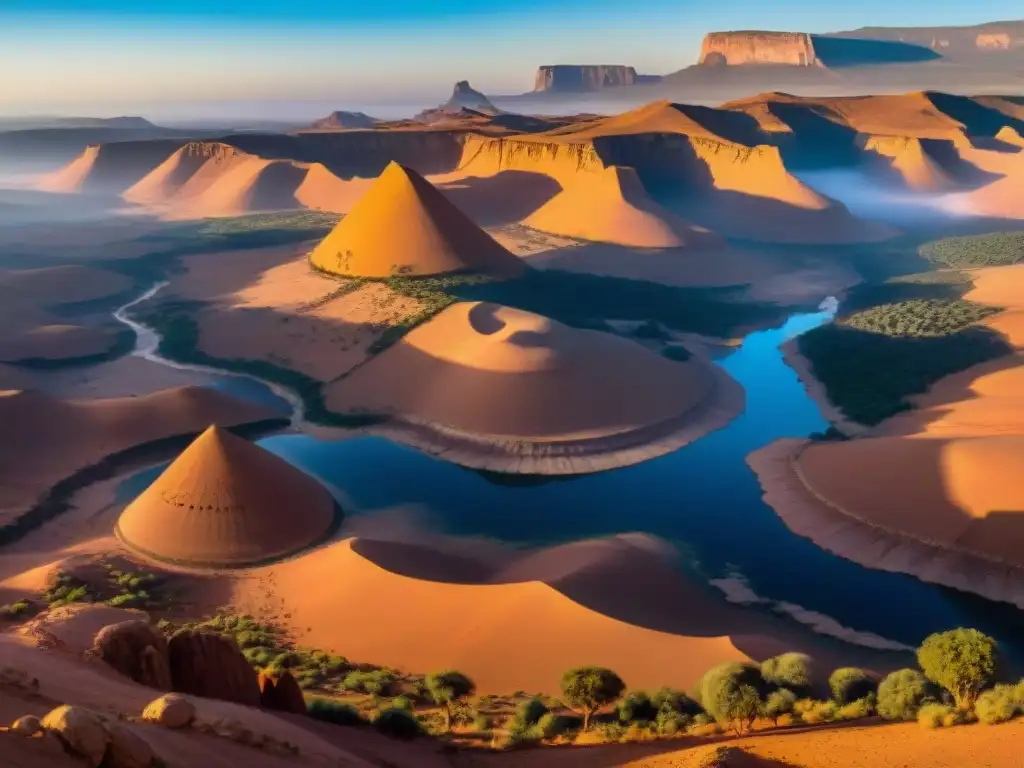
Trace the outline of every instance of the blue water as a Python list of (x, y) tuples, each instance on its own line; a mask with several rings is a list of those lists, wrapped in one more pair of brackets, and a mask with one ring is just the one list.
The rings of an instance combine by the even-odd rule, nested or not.
[[(332, 484), (340, 493), (346, 513), (359, 515), (397, 507), (415, 507), (435, 529), (454, 534), (482, 535), (518, 544), (545, 544), (617, 533), (645, 532), (675, 543), (690, 568), (708, 580), (737, 579), (755, 593), (767, 609), (779, 610), (779, 603), (793, 604), (834, 619), (842, 626), (915, 647), (929, 633), (961, 625), (974, 626), (999, 638), (1008, 649), (1019, 648), (1024, 612), (903, 576), (867, 569), (832, 555), (790, 532), (762, 500), (760, 486), (744, 459), (751, 452), (781, 437), (804, 437), (829, 426), (777, 349), (784, 341), (832, 319), (828, 312), (794, 316), (780, 328), (750, 334), (738, 349), (717, 362), (745, 387), (746, 411), (731, 424), (674, 453), (638, 465), (602, 473), (562, 479), (503, 480), (444, 462), (381, 438), (366, 437), (327, 443), (304, 435), (279, 435), (260, 441), (263, 446)], [(158, 466), (129, 479), (119, 491), (124, 500), (138, 493), (163, 470)]]

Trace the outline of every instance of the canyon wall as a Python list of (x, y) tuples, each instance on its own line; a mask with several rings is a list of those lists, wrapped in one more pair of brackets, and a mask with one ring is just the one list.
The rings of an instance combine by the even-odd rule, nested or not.
[(561, 92), (584, 92), (597, 91), (610, 87), (627, 86), (659, 79), (648, 76), (638, 75), (634, 67), (622, 65), (546, 65), (538, 68), (535, 80), (534, 92), (556, 91)]
[(804, 33), (743, 31), (708, 33), (703, 41), (699, 64), (708, 66), (721, 65), (735, 66), (746, 65), (783, 65), (809, 67), (820, 66), (811, 35)]

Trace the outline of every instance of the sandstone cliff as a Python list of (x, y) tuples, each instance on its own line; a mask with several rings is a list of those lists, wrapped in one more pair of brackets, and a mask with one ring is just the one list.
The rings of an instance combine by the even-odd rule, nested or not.
[(708, 33), (703, 41), (699, 64), (707, 66), (774, 65), (784, 65), (808, 67), (820, 66), (811, 35), (804, 33), (756, 31)]
[(535, 80), (534, 92), (556, 91), (561, 92), (585, 92), (596, 91), (611, 87), (626, 86), (659, 80), (658, 77), (638, 75), (634, 67), (622, 65), (546, 65), (538, 68)]

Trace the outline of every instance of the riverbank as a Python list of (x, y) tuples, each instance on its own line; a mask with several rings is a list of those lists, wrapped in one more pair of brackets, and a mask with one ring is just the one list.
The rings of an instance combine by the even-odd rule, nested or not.
[(838, 431), (847, 436), (857, 436), (865, 433), (871, 428), (847, 418), (843, 411), (830, 400), (825, 385), (815, 377), (812, 362), (800, 351), (799, 336), (787, 341), (780, 346), (785, 363), (796, 373), (807, 394), (817, 405), (823, 417), (829, 421)]
[(747, 456), (747, 463), (755, 473), (762, 487), (764, 500), (792, 532), (839, 556), (869, 568), (910, 575), (923, 581), (973, 593), (991, 600), (1006, 602), (1024, 610), (1024, 569), (972, 553), (951, 548), (943, 543), (917, 538), (858, 516), (825, 499), (810, 489), (802, 477), (799, 466), (800, 455), (811, 443), (805, 440), (788, 439), (775, 442)]

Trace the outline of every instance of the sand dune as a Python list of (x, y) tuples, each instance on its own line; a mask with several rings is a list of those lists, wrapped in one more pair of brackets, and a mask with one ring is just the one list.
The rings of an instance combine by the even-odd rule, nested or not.
[(111, 455), (142, 444), (170, 437), (197, 433), (212, 423), (234, 426), (277, 418), (277, 414), (263, 407), (241, 401), (212, 389), (197, 387), (183, 387), (138, 397), (77, 401), (59, 400), (34, 391), (9, 391), (0, 396), (0, 421), (4, 426), (0, 439), (0, 521), (6, 524), (19, 516), (60, 480)]
[(17, 293), (20, 298), (30, 300), (41, 306), (54, 306), (98, 299), (124, 292), (134, 285), (128, 277), (114, 272), (77, 265), (63, 265), (21, 270), (0, 270), (0, 288), (6, 288)]
[(72, 193), (81, 191), (93, 170), (100, 152), (99, 144), (87, 147), (82, 153), (67, 165), (55, 172), (44, 177), (37, 186), (40, 190), (52, 192)]
[(572, 186), (558, 195), (524, 221), (527, 226), (546, 232), (593, 241), (648, 248), (670, 248), (688, 246), (709, 246), (721, 243), (721, 239), (684, 222), (663, 208), (648, 196), (634, 169), (612, 166), (597, 174), (589, 174), (581, 178)]
[(630, 463), (672, 450), (727, 422), (742, 408), (742, 396), (734, 382), (716, 368), (696, 358), (682, 364), (667, 360), (632, 342), (607, 333), (574, 329), (535, 314), (491, 304), (463, 302), (448, 308), (428, 323), (413, 330), (392, 347), (325, 390), (327, 406), (336, 411), (363, 411), (392, 414), (397, 437), (460, 463), (508, 471), (555, 473), (578, 472)]
[(58, 322), (19, 329), (10, 329), (0, 340), (0, 361), (13, 363), (43, 360), (49, 361), (72, 360), (105, 354), (113, 348), (118, 338), (116, 331), (110, 328), (98, 328), (67, 324)]
[(516, 275), (524, 269), (522, 262), (495, 242), (417, 173), (392, 162), (351, 211), (311, 253), (312, 263), (321, 269), (341, 275), (376, 277), (441, 274), (468, 270), (503, 275)]
[(1019, 163), (1003, 178), (959, 198), (959, 202), (972, 213), (990, 217), (1012, 219), (1024, 219), (1024, 197), (1021, 193), (1024, 188), (1024, 163)]
[[(601, 664), (616, 669), (632, 687), (689, 686), (714, 663), (749, 658), (737, 643), (753, 652), (769, 654), (792, 641), (758, 635), (759, 630), (778, 627), (773, 619), (736, 622), (740, 610), (714, 602), (647, 549), (616, 540), (562, 548), (547, 559), (541, 554), (522, 560), (512, 582), (495, 573), (498, 583), (472, 584), (424, 580), (421, 568), (442, 577), (444, 555), (387, 542), (348, 539), (268, 568), (255, 570), (234, 582), (233, 606), (240, 612), (273, 616), (291, 626), (302, 644), (409, 670), (457, 668), (472, 676), (482, 691), (555, 692), (562, 671), (581, 664)], [(582, 605), (580, 599), (601, 601), (608, 585), (600, 573), (617, 573), (617, 586), (629, 581), (621, 576), (633, 567), (641, 573), (658, 572), (661, 585), (672, 591), (674, 580), (694, 604), (676, 617), (682, 622), (677, 633), (656, 631), (609, 617)], [(562, 593), (565, 584), (547, 585), (541, 579), (552, 574), (537, 558), (560, 561), (560, 581), (574, 580), (571, 597)], [(374, 559), (400, 563), (406, 576), (391, 572), (374, 563)], [(360, 616), (360, 632), (349, 632), (344, 616)], [(647, 618), (656, 621), (667, 603), (661, 601)], [(736, 640), (721, 633), (746, 628)], [(402, 628), (416, 627), (415, 643)], [(654, 609), (649, 593), (644, 610)], [(287, 596), (286, 608), (281, 607), (280, 596)], [(577, 556), (581, 547), (591, 551)]]
[(158, 560), (197, 567), (236, 567), (270, 560), (301, 550), (322, 538), (335, 522), (335, 504), (329, 492), (319, 482), (262, 448), (213, 425), (200, 435), (152, 484), (122, 512), (115, 529), (119, 539), (131, 549)]
[(168, 139), (118, 141), (88, 146), (81, 154), (61, 169), (42, 178), (36, 188), (45, 191), (63, 193), (101, 193), (115, 195), (120, 194), (131, 187), (163, 162), (182, 145), (183, 141)]
[(891, 159), (891, 169), (896, 172), (910, 189), (921, 191), (943, 191), (956, 188), (960, 185), (935, 159), (926, 152), (920, 140), (913, 138), (881, 137), (870, 137), (866, 145), (865, 149)]
[[(780, 441), (752, 455), (749, 461), (759, 475), (767, 500), (794, 531), (843, 556), (873, 567), (897, 571), (1023, 606), (1020, 585), (1024, 579), (1024, 559), (1017, 544), (1024, 535), (1024, 412), (1024, 368), (1020, 354), (986, 363), (943, 380), (915, 401), (915, 409), (887, 420), (856, 440), (833, 442)], [(965, 295), (970, 300), (1009, 308), (984, 320), (1018, 346), (1024, 344), (1024, 265), (975, 270), (975, 289)]]

